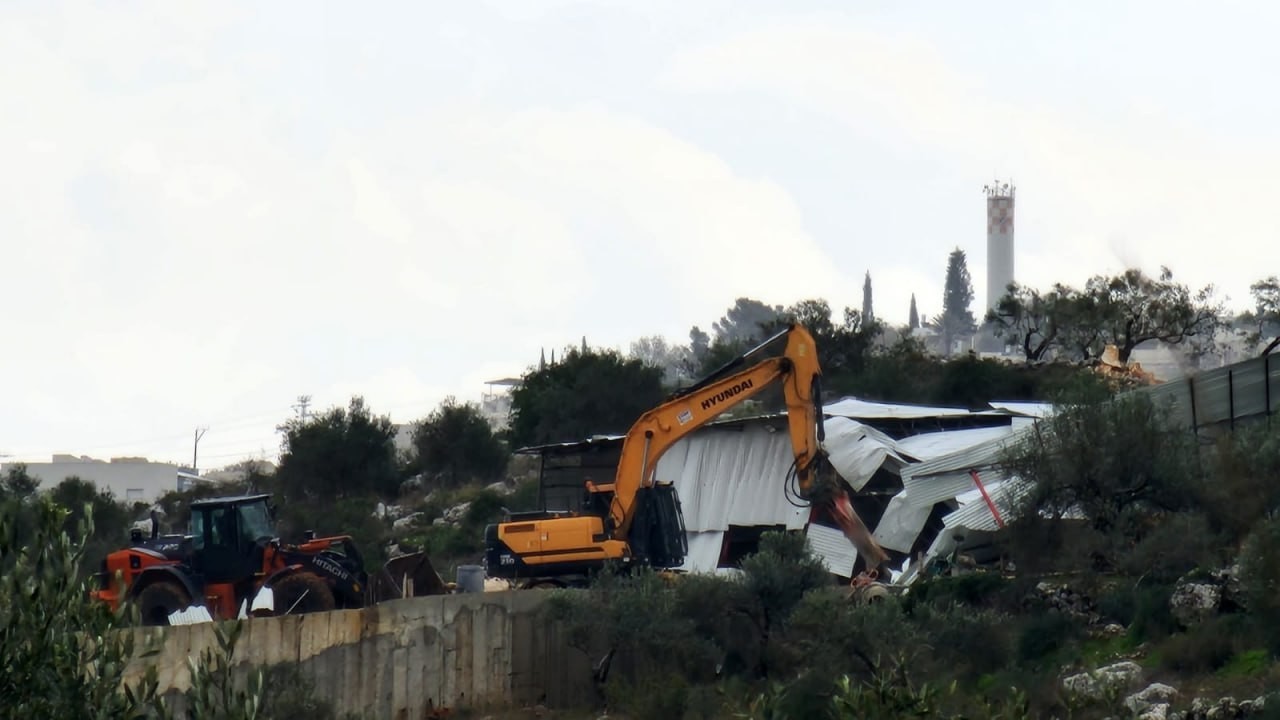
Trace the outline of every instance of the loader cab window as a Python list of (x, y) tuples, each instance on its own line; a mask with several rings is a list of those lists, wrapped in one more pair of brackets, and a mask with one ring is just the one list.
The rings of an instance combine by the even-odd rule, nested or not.
[[(252, 551), (254, 540), (243, 540), (240, 508), (224, 505), (193, 514), (193, 528), (198, 523), (202, 525), (204, 543), (196, 561), (207, 582), (236, 582), (252, 576), (255, 571), (255, 555)], [(195, 519), (203, 515), (199, 522)]]
[(209, 514), (209, 546), (214, 547), (228, 547), (233, 548), (237, 547), (236, 518), (231, 508), (221, 507), (212, 510)]
[(190, 525), (190, 533), (193, 537), (193, 548), (202, 549), (208, 547), (219, 547), (229, 545), (235, 548), (235, 518), (229, 508), (220, 507), (207, 510), (201, 510), (193, 512)]
[(238, 509), (239, 513), (239, 521), (241, 538), (247, 546), (251, 546), (260, 539), (274, 537), (274, 531), (266, 500), (241, 505)]
[(204, 513), (198, 511), (192, 513), (191, 519), (189, 524), (188, 535), (192, 536), (192, 545), (194, 549), (198, 550), (203, 548), (205, 544), (204, 531), (205, 526), (204, 519)]

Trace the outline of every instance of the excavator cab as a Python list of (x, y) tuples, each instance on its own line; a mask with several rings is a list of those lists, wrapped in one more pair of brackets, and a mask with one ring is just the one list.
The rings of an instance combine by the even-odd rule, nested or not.
[(661, 568), (670, 568), (682, 565), (688, 550), (686, 530), (679, 498), (674, 485), (670, 483), (656, 483), (650, 486), (639, 488), (636, 492), (636, 510), (628, 536), (628, 544), (633, 556), (641, 559), (647, 564)]

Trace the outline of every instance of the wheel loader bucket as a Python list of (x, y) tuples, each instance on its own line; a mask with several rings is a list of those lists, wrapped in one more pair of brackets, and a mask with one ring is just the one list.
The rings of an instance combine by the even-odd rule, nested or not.
[(444, 594), (449, 593), (449, 589), (435, 569), (426, 553), (416, 552), (389, 559), (384, 565), (371, 579), (370, 586), (372, 604), (392, 599)]

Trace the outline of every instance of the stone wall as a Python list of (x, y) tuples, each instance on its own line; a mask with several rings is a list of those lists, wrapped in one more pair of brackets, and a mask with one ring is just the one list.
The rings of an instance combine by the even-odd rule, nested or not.
[[(542, 703), (550, 707), (578, 706), (592, 701), (589, 657), (568, 645), (563, 630), (541, 613), (547, 594), (534, 590), (433, 596), (395, 600), (364, 609), (247, 620), (236, 650), (235, 661), (260, 666), (295, 663), (303, 676), (313, 681), (318, 697), (333, 703), (339, 713), (351, 711), (379, 718), (421, 718), (439, 707), (489, 709)], [(189, 686), (187, 659), (217, 645), (212, 624), (134, 629), (140, 650), (151, 639), (163, 644), (159, 655), (134, 659), (130, 679), (135, 678), (151, 663), (157, 667), (161, 692), (184, 692)]]

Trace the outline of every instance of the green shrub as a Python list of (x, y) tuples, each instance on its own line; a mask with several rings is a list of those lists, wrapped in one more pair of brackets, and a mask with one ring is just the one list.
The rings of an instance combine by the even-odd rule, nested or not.
[(844, 678), (832, 703), (838, 717), (871, 720), (895, 720), (908, 717), (933, 717), (937, 715), (937, 688), (926, 684), (921, 689), (904, 684), (881, 680), (873, 682), (851, 682)]
[(610, 667), (609, 682), (634, 683), (645, 675), (675, 673), (693, 683), (711, 680), (723, 653), (713, 639), (700, 634), (693, 619), (680, 612), (677, 595), (659, 575), (648, 569), (636, 569), (627, 574), (617, 574), (608, 570), (597, 575), (592, 587), (586, 590), (552, 591), (547, 608), (549, 618), (563, 622), (571, 644), (597, 659), (611, 650), (614, 654)]
[(1254, 649), (1235, 654), (1228, 662), (1219, 669), (1219, 674), (1228, 677), (1245, 677), (1259, 675), (1269, 667), (1271, 662), (1270, 654), (1265, 649)]
[(1079, 648), (1078, 659), (1086, 665), (1094, 667), (1102, 666), (1111, 663), (1133, 651), (1136, 646), (1133, 640), (1128, 633), (1111, 636), (1105, 636), (1082, 639)]
[(1098, 594), (1096, 601), (1097, 608), (1103, 619), (1127, 626), (1129, 639), (1135, 644), (1152, 640), (1158, 640), (1178, 631), (1181, 626), (1172, 614), (1169, 603), (1174, 587), (1173, 583), (1151, 583), (1141, 579), (1136, 583), (1125, 581), (1113, 585)]
[(503, 515), (503, 509), (506, 504), (506, 499), (494, 491), (485, 489), (479, 492), (471, 499), (462, 519), (462, 524), (469, 528), (482, 530), (486, 524), (500, 519)]
[(1109, 586), (1098, 593), (1095, 601), (1098, 612), (1103, 620), (1120, 624), (1127, 627), (1132, 624), (1136, 615), (1137, 605), (1137, 589), (1129, 582)]
[(1156, 522), (1150, 532), (1141, 537), (1131, 551), (1119, 556), (1117, 567), (1121, 573), (1134, 577), (1145, 575), (1149, 579), (1156, 582), (1173, 582), (1192, 570), (1218, 566), (1221, 560), (1220, 551), (1223, 546), (1211, 528), (1208, 518), (1200, 512), (1184, 512), (1173, 514)]
[(1270, 426), (1265, 422), (1240, 426), (1228, 435), (1218, 438), (1211, 453), (1210, 480), (1200, 487), (1199, 498), (1214, 531), (1222, 534), (1224, 546), (1235, 546), (1248, 535), (1250, 531), (1280, 506), (1280, 485), (1274, 481), (1280, 474), (1280, 425)]
[(808, 592), (795, 609), (787, 625), (785, 646), (790, 651), (791, 669), (820, 668), (829, 670), (832, 681), (841, 673), (858, 678), (870, 678), (890, 658), (904, 654), (910, 657), (926, 653), (924, 638), (917, 625), (911, 623), (900, 602), (895, 597), (866, 607), (851, 603), (841, 589), (825, 588)]
[(1050, 656), (1071, 643), (1080, 639), (1083, 634), (1083, 629), (1078, 621), (1062, 613), (1050, 611), (1031, 615), (1023, 624), (1017, 640), (1017, 655), (1020, 661), (1033, 662)]
[(972, 607), (1002, 607), (1008, 605), (1008, 596), (1014, 585), (1012, 581), (996, 572), (971, 572), (953, 576), (940, 576), (917, 582), (912, 586), (910, 596), (913, 602), (927, 602), (937, 605), (961, 604)]
[[(1166, 514), (1196, 507), (1196, 493), (1202, 482), (1198, 475), (1197, 448), (1190, 434), (1169, 423), (1167, 408), (1145, 395), (1122, 395), (1104, 403), (1067, 404), (1037, 424), (1038, 431), (1019, 441), (1006, 452), (1002, 462), (1006, 471), (1029, 480), (1031, 488), (1015, 515), (1020, 518), (1059, 517), (1068, 511), (1082, 511), (1088, 526), (1100, 536), (1096, 547), (1090, 548), (1092, 570), (1113, 570), (1132, 546), (1152, 528), (1152, 521)], [(1050, 551), (1041, 544), (1027, 550)]]
[(681, 577), (672, 587), (649, 569), (636, 569), (622, 575), (610, 569), (595, 576), (589, 592), (554, 593), (550, 607), (554, 616), (566, 621), (574, 644), (595, 651), (617, 650), (616, 663), (630, 673), (652, 668), (679, 672), (692, 681), (716, 672), (756, 677), (772, 674), (771, 664), (777, 663), (781, 672), (793, 670), (795, 653), (786, 645), (787, 628), (796, 607), (804, 601), (806, 591), (829, 584), (829, 576), (822, 563), (812, 555), (802, 534), (764, 533), (759, 551), (743, 560), (743, 575), (731, 578), (695, 574)]
[(408, 538), (408, 542), (418, 546), (432, 559), (453, 559), (471, 556), (483, 552), (483, 537), (471, 529), (443, 524), (425, 527)]
[(604, 688), (605, 700), (609, 710), (625, 716), (639, 718), (683, 718), (689, 703), (690, 685), (678, 672), (668, 671), (652, 674), (644, 674), (635, 679), (627, 678), (609, 682)]
[(328, 500), (300, 499), (280, 504), (278, 530), (282, 538), (289, 542), (300, 542), (304, 531), (313, 530), (320, 536), (346, 534), (352, 537), (364, 558), (368, 568), (376, 568), (386, 561), (385, 546), (390, 536), (390, 524), (373, 515), (377, 500), (372, 496), (362, 497), (348, 497), (339, 502)]
[(764, 642), (756, 612), (756, 606), (747, 590), (745, 584), (710, 575), (688, 575), (675, 585), (676, 611), (691, 620), (698, 634), (714, 643), (720, 654), (721, 672), (725, 675), (752, 675), (766, 662)]
[[(83, 505), (79, 523), (69, 532), (62, 527), (69, 513), (46, 495), (23, 507), (0, 501), (0, 592), (6, 599), (0, 609), (0, 717), (62, 718), (117, 717), (171, 719), (176, 716), (159, 692), (157, 667), (148, 665), (139, 683), (124, 684), (125, 670), (133, 659), (149, 657), (153, 648), (135, 646), (133, 633), (118, 632), (137, 621), (136, 607), (124, 603), (115, 613), (88, 595), (89, 585), (78, 572), (87, 538), (93, 535), (92, 503)], [(187, 660), (191, 686), (178, 698), (192, 717), (214, 717), (230, 720), (259, 719), (263, 700), (262, 672), (254, 667), (235, 670), (232, 660), (243, 623), (215, 624), (216, 645)], [(17, 544), (18, 523), (13, 522), (17, 513), (25, 514), (26, 543)]]
[(935, 608), (917, 608), (908, 616), (932, 651), (923, 662), (918, 662), (914, 668), (926, 678), (958, 678), (966, 684), (976, 682), (980, 676), (994, 672), (1006, 666), (1014, 650), (1014, 619), (1003, 613), (987, 609), (972, 609), (958, 606)]
[(526, 512), (540, 510), (539, 483), (536, 479), (519, 482), (515, 489), (506, 499), (506, 507), (513, 512)]
[(1263, 640), (1274, 653), (1280, 653), (1280, 518), (1273, 518), (1260, 524), (1251, 534), (1243, 549), (1240, 575), (1249, 613), (1256, 621)]
[(808, 590), (831, 584), (830, 576), (824, 564), (810, 550), (805, 536), (799, 533), (769, 531), (761, 535), (757, 552), (743, 559), (741, 565), (747, 590), (755, 597), (766, 617), (765, 625), (784, 622)]
[(153, 670), (140, 686), (127, 689), (123, 684), (124, 670), (136, 651), (133, 635), (113, 632), (131, 621), (128, 604), (115, 613), (88, 597), (90, 586), (79, 571), (83, 558), (85, 540), (93, 535), (91, 508), (85, 505), (81, 523), (72, 534), (62, 530), (68, 512), (45, 495), (20, 505), (9, 502), (0, 503), (0, 610), (0, 717), (57, 718), (104, 717), (133, 717), (146, 712), (156, 695), (156, 675)]
[(1237, 648), (1248, 635), (1242, 635), (1243, 625), (1237, 618), (1219, 617), (1198, 624), (1184, 633), (1173, 634), (1159, 646), (1158, 657), (1162, 668), (1189, 675), (1215, 671), (1224, 666), (1237, 654)]
[(838, 689), (838, 673), (831, 667), (815, 667), (803, 671), (786, 682), (785, 689), (777, 693), (772, 709), (777, 717), (787, 718), (823, 720), (837, 720), (849, 716), (841, 714), (842, 709), (839, 703), (835, 701), (835, 695)]

